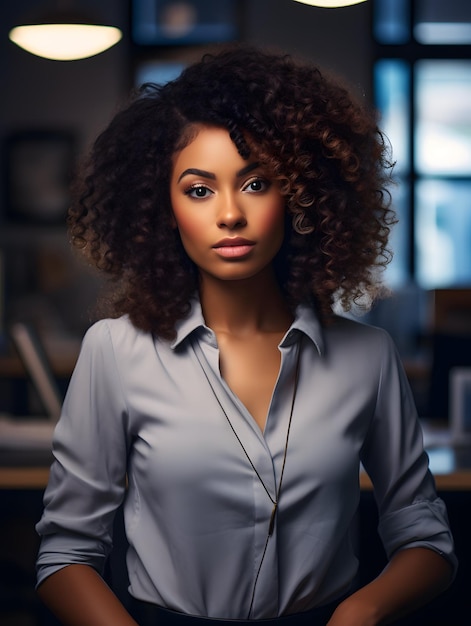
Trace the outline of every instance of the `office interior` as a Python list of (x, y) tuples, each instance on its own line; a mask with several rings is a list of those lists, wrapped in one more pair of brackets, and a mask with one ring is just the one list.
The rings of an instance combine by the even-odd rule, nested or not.
[[(70, 249), (65, 225), (70, 174), (97, 134), (128, 97), (129, 91), (145, 81), (166, 81), (206, 51), (217, 49), (228, 41), (242, 41), (274, 48), (313, 60), (348, 83), (367, 106), (378, 108), (379, 124), (392, 144), (396, 183), (390, 190), (399, 221), (392, 234), (393, 260), (384, 277), (390, 294), (365, 314), (359, 309), (349, 313), (362, 321), (384, 327), (391, 333), (401, 356), (430, 442), (430, 455), (436, 465), (438, 490), (447, 502), (461, 567), (453, 588), (406, 624), (469, 624), (469, 602), (466, 582), (470, 574), (471, 541), (467, 535), (471, 510), (471, 9), (468, 0), (369, 0), (349, 7), (330, 9), (309, 6), (293, 0), (76, 0), (67, 3), (122, 29), (123, 39), (105, 52), (78, 61), (55, 61), (34, 56), (9, 41), (8, 31), (26, 17), (61, 4), (45, 0), (20, 0), (0, 3), (0, 144), (0, 413), (21, 417), (43, 409), (11, 341), (8, 328), (17, 321), (33, 326), (40, 337), (61, 390), (65, 392), (84, 332), (95, 318), (94, 304), (105, 285)], [(15, 483), (15, 469), (0, 460), (0, 622), (5, 626), (54, 626), (55, 620), (39, 605), (34, 593), (35, 522), (40, 512), (45, 472)], [(382, 565), (383, 556), (376, 537), (374, 501), (366, 481), (359, 522), (359, 545), (368, 558), (359, 575), (367, 577)], [(22, 455), (22, 465), (35, 465)]]

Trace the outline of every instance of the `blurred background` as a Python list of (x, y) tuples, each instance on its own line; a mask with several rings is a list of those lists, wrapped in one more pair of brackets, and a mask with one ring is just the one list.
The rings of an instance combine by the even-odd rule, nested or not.
[[(451, 373), (471, 369), (471, 2), (464, 0), (370, 0), (342, 8), (321, 8), (290, 0), (17, 0), (0, 5), (0, 413), (19, 416), (36, 412), (41, 406), (8, 334), (12, 324), (22, 321), (34, 328), (42, 342), (61, 392), (65, 391), (83, 335), (93, 319), (93, 307), (101, 286), (97, 277), (70, 251), (65, 225), (69, 183), (75, 164), (126, 98), (131, 89), (146, 81), (164, 82), (178, 74), (185, 65), (229, 41), (244, 41), (278, 48), (312, 60), (344, 79), (367, 104), (378, 108), (381, 126), (392, 144), (397, 184), (391, 188), (393, 204), (400, 220), (392, 235), (394, 258), (384, 277), (392, 295), (360, 319), (386, 328), (394, 338), (412, 386), (420, 416), (450, 425)], [(85, 15), (94, 23), (119, 27), (123, 37), (103, 52), (78, 60), (52, 60), (30, 53), (9, 39), (11, 28), (31, 22), (39, 23), (65, 12)], [(0, 498), (0, 507), (20, 506), (20, 500), (10, 492)], [(39, 624), (39, 616), (17, 617), (10, 624)]]

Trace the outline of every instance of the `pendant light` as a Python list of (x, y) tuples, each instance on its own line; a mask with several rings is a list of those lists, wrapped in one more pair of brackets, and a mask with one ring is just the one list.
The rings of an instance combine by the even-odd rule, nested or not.
[(349, 6), (353, 5), (358, 4), (366, 0), (293, 0), (298, 2), (312, 6), (326, 8), (337, 8)]
[(9, 37), (11, 41), (32, 54), (48, 59), (64, 61), (76, 60), (90, 57), (98, 54), (108, 49), (120, 41), (122, 34), (119, 28), (94, 21), (91, 17), (78, 12), (67, 6), (68, 2), (62, 1), (56, 10), (52, 10), (33, 20), (28, 20), (10, 30)]

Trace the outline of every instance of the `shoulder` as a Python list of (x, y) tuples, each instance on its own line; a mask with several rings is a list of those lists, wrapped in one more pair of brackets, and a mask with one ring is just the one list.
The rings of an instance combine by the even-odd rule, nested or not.
[(363, 322), (359, 319), (349, 317), (341, 315), (335, 315), (330, 325), (326, 326), (326, 332), (332, 331), (335, 334), (340, 334), (350, 336), (354, 338), (364, 338), (369, 337), (383, 340), (389, 336), (388, 332), (385, 329)]
[(97, 340), (111, 334), (113, 337), (126, 336), (143, 333), (133, 325), (127, 315), (116, 318), (104, 318), (92, 324), (87, 330), (85, 334), (85, 340)]
[(349, 350), (361, 351), (363, 354), (371, 356), (392, 355), (397, 352), (392, 339), (387, 331), (381, 328), (364, 323), (358, 320), (337, 315), (329, 325), (324, 328), (324, 335), (326, 350)]
[[(334, 319), (332, 323), (324, 328), (324, 342), (323, 363), (329, 372), (335, 372), (338, 378), (357, 388), (370, 389), (373, 394), (381, 387), (383, 381), (402, 380), (402, 364), (399, 354), (391, 337), (387, 331), (381, 328), (369, 325), (353, 319), (340, 316)], [(391, 390), (395, 387), (390, 383)]]
[(342, 315), (334, 315), (327, 324), (321, 325), (315, 309), (306, 306), (298, 307), (296, 320), (293, 326), (308, 336), (316, 346), (320, 354), (341, 355), (346, 353), (377, 354), (392, 353), (396, 351), (392, 339), (387, 331), (381, 328), (373, 326), (363, 322), (359, 319)]
[(127, 315), (117, 318), (108, 318), (97, 321), (86, 332), (83, 340), (82, 349), (89, 349), (99, 351), (111, 351), (121, 353), (130, 353), (137, 348), (143, 348), (144, 346), (153, 344), (153, 336), (151, 333), (142, 331), (134, 326)]

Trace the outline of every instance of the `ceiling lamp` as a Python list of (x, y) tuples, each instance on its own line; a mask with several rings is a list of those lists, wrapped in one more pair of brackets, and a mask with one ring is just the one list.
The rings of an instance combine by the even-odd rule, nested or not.
[(312, 6), (320, 7), (325, 8), (337, 8), (349, 6), (353, 5), (358, 4), (366, 0), (295, 0), (295, 1), (306, 4)]
[(13, 28), (9, 33), (10, 40), (28, 52), (41, 57), (54, 60), (66, 61), (82, 59), (96, 55), (106, 50), (119, 42), (122, 37), (121, 31), (116, 27), (96, 23), (87, 16), (80, 15), (74, 12), (64, 11), (58, 11), (49, 15), (45, 15), (40, 19), (28, 22)]

